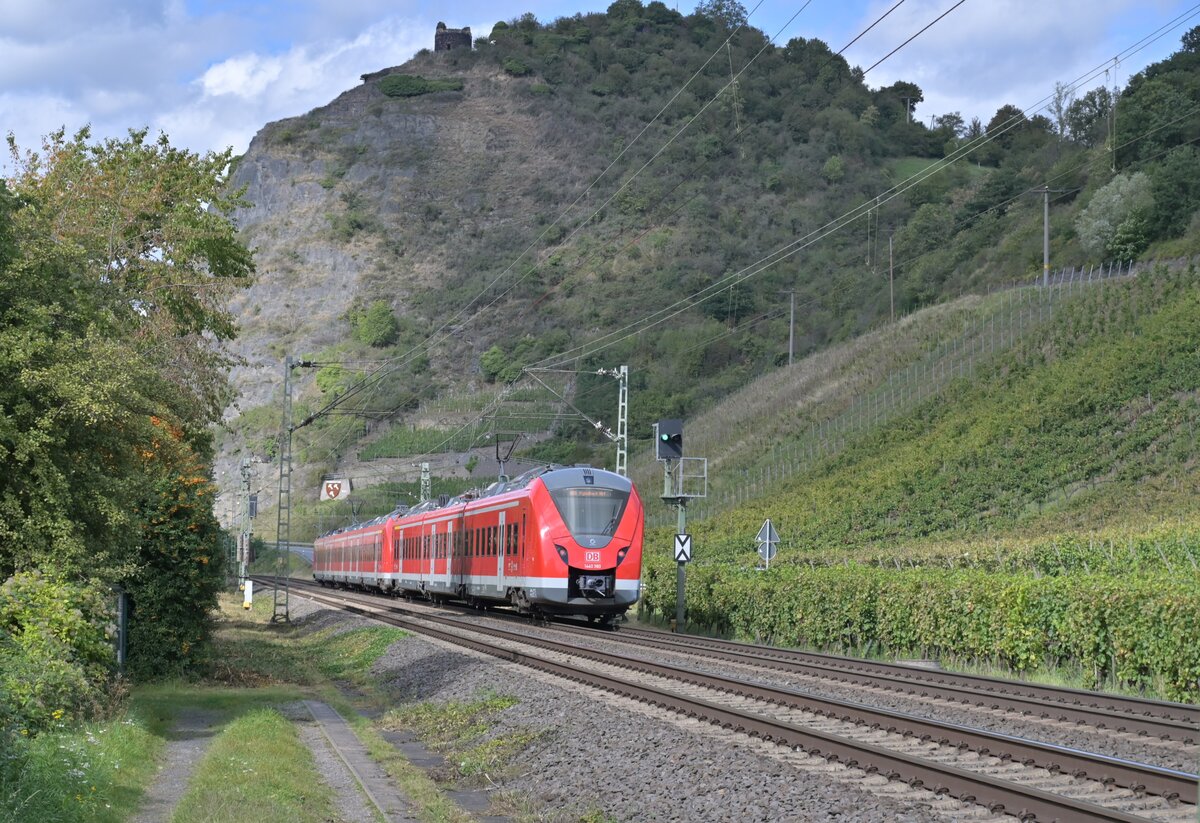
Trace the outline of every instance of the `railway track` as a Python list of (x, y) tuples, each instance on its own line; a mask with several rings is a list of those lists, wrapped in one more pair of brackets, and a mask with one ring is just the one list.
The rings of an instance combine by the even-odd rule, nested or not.
[(1185, 821), (1195, 818), (1197, 776), (876, 708), (596, 650), (512, 630), (467, 623), (460, 617), (421, 613), (366, 595), (326, 592), (314, 584), (295, 586), (312, 599), (647, 703), (841, 763), (983, 806), (992, 812), (1039, 820)]
[[(655, 650), (674, 651), (771, 670), (819, 678), (991, 709), (1002, 709), (1036, 717), (1187, 744), (1200, 744), (1200, 706), (1153, 700), (941, 671), (888, 663), (638, 629), (622, 629), (621, 641)], [(584, 632), (592, 631), (581, 627), (573, 630)]]

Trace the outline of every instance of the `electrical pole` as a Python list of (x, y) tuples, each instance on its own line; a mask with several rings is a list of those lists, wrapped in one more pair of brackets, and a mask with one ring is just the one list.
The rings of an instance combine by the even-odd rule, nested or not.
[(1043, 264), (1043, 288), (1048, 287), (1049, 272), (1050, 268), (1049, 259), (1049, 191), (1048, 187), (1043, 187), (1044, 201)]
[(622, 365), (613, 369), (599, 368), (596, 373), (602, 376), (610, 376), (616, 378), (619, 382), (617, 429), (615, 435), (606, 429), (600, 429), (604, 434), (616, 443), (617, 449), (615, 473), (627, 477), (628, 447), (628, 365)]
[(422, 462), (419, 467), (420, 469), (420, 479), (419, 502), (424, 503), (432, 500), (431, 483), (431, 472), (430, 463), (426, 462)]
[(624, 477), (628, 477), (628, 469), (627, 465), (628, 457), (628, 365), (620, 365), (619, 370), (619, 393), (618, 408), (616, 473)]
[(1033, 194), (1043, 194), (1044, 202), (1043, 251), (1043, 273), (1042, 284), (1043, 288), (1048, 287), (1050, 266), (1049, 251), (1049, 193), (1060, 193), (1066, 191), (1065, 189), (1052, 189), (1044, 185), (1040, 188), (1031, 190)]
[(789, 341), (789, 366), (793, 365), (794, 359), (794, 335), (795, 313), (795, 290), (789, 291), (790, 301)]
[(891, 321), (894, 325), (895, 319), (894, 294), (894, 269), (893, 246), (893, 232), (889, 231), (889, 287), (890, 299)]
[(795, 289), (785, 290), (779, 292), (780, 295), (788, 295), (790, 299), (789, 331), (788, 362), (789, 366), (793, 365), (794, 359), (794, 338), (795, 316)]
[(239, 588), (243, 587), (247, 576), (247, 567), (249, 558), (251, 535), (250, 506), (251, 468), (251, 462), (250, 458), (244, 458), (241, 465), (241, 531), (238, 538), (237, 566), (237, 576)]
[[(290, 528), (292, 453), (292, 438), (295, 427), (292, 421), (292, 388), (291, 373), (294, 367), (313, 367), (312, 361), (296, 360), (288, 354), (285, 359), (281, 429), (278, 446), (280, 463), (277, 512), (276, 553), (276, 568), (272, 622), (290, 622), (289, 604), (290, 552)], [(300, 424), (306, 425), (313, 420), (311, 416)]]

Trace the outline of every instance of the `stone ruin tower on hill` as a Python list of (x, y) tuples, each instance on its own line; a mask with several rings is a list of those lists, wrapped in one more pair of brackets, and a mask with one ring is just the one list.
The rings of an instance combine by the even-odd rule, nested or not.
[(435, 33), (435, 53), (463, 47), (470, 49), (472, 44), (471, 30), (468, 26), (461, 29), (449, 29), (444, 22), (438, 22)]

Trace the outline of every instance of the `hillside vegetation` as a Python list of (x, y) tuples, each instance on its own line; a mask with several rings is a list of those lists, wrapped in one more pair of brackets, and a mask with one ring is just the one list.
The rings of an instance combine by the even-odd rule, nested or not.
[[(539, 23), (531, 14), (497, 26), (471, 50), (421, 54), (408, 64), (378, 73), (325, 108), (264, 128), (238, 170), (257, 205), (244, 224), (271, 273), (264, 278), (285, 305), (312, 307), (297, 324), (243, 309), (248, 353), (256, 341), (313, 354), (324, 363), (396, 358), (396, 375), (355, 406), (370, 422), (344, 417), (321, 420), (303, 435), (310, 474), (333, 469), (393, 424), (408, 425), (424, 401), (465, 389), (491, 391), (535, 363), (709, 287), (714, 292), (662, 324), (623, 337), (572, 364), (585, 372), (626, 362), (632, 369), (630, 432), (642, 438), (659, 417), (690, 416), (787, 360), (787, 291), (796, 291), (798, 355), (817, 351), (875, 328), (889, 313), (887, 236), (894, 233), (896, 310), (902, 315), (960, 294), (1035, 276), (1041, 271), (1041, 199), (1030, 190), (1050, 184), (1054, 260), (1077, 266), (1196, 250), (1200, 155), (1192, 144), (1200, 121), (1196, 32), (1187, 34), (1181, 52), (1133, 77), (1117, 99), (1109, 89), (1059, 89), (1057, 115), (1005, 106), (988, 119), (922, 111), (920, 87), (904, 81), (879, 88), (819, 40), (798, 37), (776, 46), (751, 26), (732, 32), (744, 13), (737, 4), (706, 4), (689, 16), (655, 3), (621, 0), (602, 12)], [(860, 206), (863, 212), (844, 229), (728, 289), (724, 279)], [(608, 381), (583, 375), (571, 387), (579, 409), (593, 419), (613, 420), (612, 392), (597, 389)], [(610, 453), (589, 424), (577, 417), (551, 429), (567, 453), (581, 442), (597, 447), (595, 461)], [(354, 369), (310, 383), (299, 410), (320, 408), (355, 380)], [(362, 317), (380, 303), (394, 314), (395, 333), (374, 338), (361, 334)], [(277, 423), (256, 423), (250, 407), (240, 430), (250, 440), (268, 441)], [(963, 158), (912, 187), (907, 178), (958, 151)], [(373, 454), (405, 457), (401, 447)], [(278, 364), (263, 366), (277, 382)]]
[[(768, 44), (737, 3), (705, 3), (691, 16), (635, 0), (619, 0), (603, 12), (539, 23), (531, 14), (499, 25), (473, 49), (429, 54), (370, 76), (329, 106), (263, 130), (238, 172), (259, 201), (245, 229), (286, 274), (277, 285), (320, 315), (320, 334), (280, 328), (278, 350), (311, 352), (320, 369), (301, 380), (300, 419), (351, 391), (368, 364), (390, 358), (394, 374), (300, 431), (296, 441), (309, 477), (337, 469), (371, 481), (355, 516), (378, 515), (413, 493), (411, 463), (440, 451), (441, 489), (457, 489), (500, 432), (526, 432), (518, 457), (612, 465), (612, 447), (596, 430), (615, 419), (616, 387), (598, 368), (629, 364), (632, 473), (650, 497), (660, 484), (645, 441), (656, 418), (684, 417), (689, 454), (709, 457), (711, 498), (693, 508), (697, 558), (689, 577), (690, 619), (741, 635), (840, 648), (993, 660), (1021, 671), (1062, 663), (1086, 681), (1193, 698), (1200, 678), (1195, 507), (1197, 283), (1194, 269), (1151, 265), (1200, 253), (1200, 28), (1186, 33), (1179, 52), (1133, 76), (1123, 89), (1056, 87), (1041, 111), (1006, 105), (986, 119), (920, 110), (922, 90), (907, 81), (880, 88), (817, 39)], [(667, 511), (652, 505), (647, 603), (672, 612), (673, 580)], [(784, 548), (769, 573), (756, 571), (752, 538), (766, 516), (784, 533)], [(272, 455), (276, 423), (249, 408), (234, 433)], [(1042, 288), (1042, 196), (1049, 186), (1054, 286)], [(559, 366), (550, 395), (529, 403), (530, 366)], [(323, 514), (305, 500), (302, 534), (352, 514)], [(797, 364), (788, 364), (788, 291), (796, 295)], [(893, 239), (896, 318), (893, 323), (887, 249)], [(271, 202), (306, 192), (285, 219)], [(637, 325), (655, 311), (671, 309), (668, 321)], [(301, 236), (292, 219), (320, 229)]]
[[(976, 368), (973, 379), (955, 379), (926, 401), (847, 438), (844, 448), (726, 513), (692, 524), (697, 560), (688, 570), (691, 619), (782, 642), (999, 661), (1020, 671), (1054, 663), (1078, 666), (1088, 684), (1124, 685), (1194, 700), (1200, 678), (1200, 513), (1195, 505), (1200, 373), (1200, 275), (1194, 266), (1172, 272), (1163, 266), (1131, 278), (1097, 283), (1057, 303), (1052, 316)], [(674, 565), (667, 553), (670, 529), (660, 527), (649, 538), (657, 549), (648, 565), (651, 605), (670, 613), (674, 604)], [(753, 535), (770, 516), (786, 542), (768, 573), (758, 572)]]

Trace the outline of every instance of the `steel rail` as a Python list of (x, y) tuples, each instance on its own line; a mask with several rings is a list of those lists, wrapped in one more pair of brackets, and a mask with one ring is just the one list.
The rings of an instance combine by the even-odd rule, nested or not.
[(734, 649), (778, 661), (795, 661), (853, 673), (874, 671), (930, 685), (972, 689), (990, 697), (1002, 696), (1044, 700), (1048, 704), (1112, 712), (1115, 718), (1155, 718), (1176, 726), (1177, 734), (1191, 732), (1190, 742), (1200, 742), (1200, 706), (1190, 704), (1111, 694), (976, 675), (963, 674), (883, 662), (724, 640), (640, 629), (623, 629), (623, 635), (638, 637), (653, 637), (664, 643), (673, 643), (690, 648)]
[[(400, 606), (352, 601), (345, 593), (329, 594), (314, 586), (311, 597), (359, 614), (400, 622), (415, 630), (440, 636), (448, 632), (410, 623), (413, 618), (514, 642), (536, 646), (552, 651), (803, 710), (836, 719), (974, 751), (984, 755), (1069, 774), (1193, 804), (1197, 796), (1196, 775), (1145, 765), (1024, 739), (925, 719), (850, 702), (818, 697), (687, 670), (532, 637), (502, 629), (465, 624), (460, 619), (415, 613)], [(887, 754), (887, 769), (895, 768), (897, 763), (909, 763), (911, 769), (897, 773), (949, 791), (954, 796), (1011, 809), (1003, 800), (985, 802), (955, 781), (930, 784), (920, 769), (949, 770), (996, 783), (992, 777), (921, 761), (915, 764), (907, 756), (862, 743), (750, 714), (765, 730), (777, 724), (795, 734), (813, 735), (818, 749), (832, 738), (847, 751), (869, 752), (876, 749)], [(1091, 804), (1042, 792), (1067, 808), (1087, 806), (1086, 816), (1057, 819), (1145, 820)], [(495, 649), (477, 648), (504, 659), (542, 658), (509, 649)], [(879, 759), (866, 761), (876, 769), (888, 774)], [(461, 643), (454, 634), (441, 638)], [(721, 707), (722, 711), (742, 714), (737, 710)], [(1051, 812), (1050, 807), (1043, 807), (1039, 815)], [(712, 705), (706, 701), (694, 700), (695, 704)], [(1065, 807), (1056, 805), (1057, 815)], [(1095, 817), (1097, 813), (1116, 815)], [(763, 732), (771, 739), (775, 733)]]
[[(1024, 692), (1025, 684), (995, 679), (937, 672), (935, 676), (917, 667), (827, 656), (838, 663), (811, 662), (806, 651), (780, 655), (768, 652), (792, 652), (766, 647), (734, 643), (714, 645), (702, 639), (698, 642), (670, 639), (678, 636), (660, 632), (624, 630), (619, 638), (621, 642), (692, 654), (704, 654), (716, 659), (794, 673), (808, 674), (825, 679), (874, 687), (993, 709), (1005, 709), (1050, 720), (1082, 724), (1094, 728), (1133, 733), (1189, 744), (1200, 742), (1200, 728), (1180, 718), (1188, 708), (1200, 715), (1200, 707), (1132, 698), (1123, 710), (1116, 708), (1121, 698), (1087, 692), (1035, 686)], [(1134, 707), (1146, 702), (1177, 712), (1177, 719), (1150, 713), (1134, 714)], [(1089, 706), (1079, 702), (1081, 696), (1101, 698)], [(593, 631), (583, 627), (562, 627), (571, 632), (587, 633)], [(998, 690), (995, 684), (1013, 688)], [(1076, 702), (1067, 702), (1067, 695), (1073, 696)], [(977, 685), (975, 681), (984, 681), (987, 685)]]

